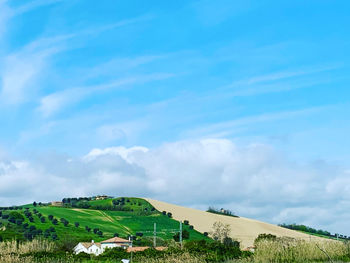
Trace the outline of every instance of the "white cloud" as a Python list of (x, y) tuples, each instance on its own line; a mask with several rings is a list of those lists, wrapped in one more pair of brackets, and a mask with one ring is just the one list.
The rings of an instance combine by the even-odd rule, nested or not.
[[(350, 202), (350, 197), (347, 193), (348, 175), (346, 169), (318, 163), (299, 165), (289, 160), (268, 145), (256, 144), (239, 147), (229, 140), (209, 139), (198, 141), (181, 141), (167, 144), (151, 149), (143, 147), (115, 147), (91, 150), (87, 155), (79, 158), (73, 158), (69, 156), (51, 155), (24, 161), (0, 161), (0, 205), (20, 204), (35, 200), (48, 201), (70, 196), (94, 195), (103, 193), (113, 195), (145, 196), (170, 202), (204, 208), (210, 205), (224, 206), (240, 214), (276, 223), (306, 223), (313, 226), (349, 234), (345, 227), (350, 216), (347, 207)], [(49, 187), (50, 191), (43, 191)]]

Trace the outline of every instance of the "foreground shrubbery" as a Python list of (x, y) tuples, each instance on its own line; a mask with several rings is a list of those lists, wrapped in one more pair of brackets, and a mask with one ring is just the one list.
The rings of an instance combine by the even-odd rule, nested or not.
[[(218, 242), (209, 243), (204, 241), (195, 241), (187, 242), (182, 250), (175, 244), (164, 251), (158, 251), (151, 249), (141, 252), (133, 253), (133, 262), (136, 263), (205, 263), (209, 262), (242, 263), (264, 263), (271, 262), (282, 263), (320, 262), (350, 262), (350, 243), (331, 241), (317, 242), (296, 240), (288, 238), (261, 238), (256, 243), (256, 250), (253, 256), (250, 252), (243, 252), (233, 243), (224, 245)], [(78, 255), (65, 251), (63, 246), (58, 247), (55, 243), (44, 240), (34, 240), (30, 242), (19, 243), (15, 241), (0, 243), (0, 262), (5, 263), (44, 263), (48, 262), (57, 263), (94, 263), (101, 262), (105, 263), (118, 262), (123, 258), (130, 258), (131, 254), (122, 249), (110, 249), (98, 257), (82, 253)]]
[[(55, 262), (59, 263), (64, 262), (72, 263), (79, 262), (119, 262), (124, 258), (130, 258), (131, 254), (120, 248), (108, 249), (101, 255), (97, 257), (93, 255), (82, 253), (78, 255), (72, 255), (71, 250), (65, 251), (67, 244), (60, 244), (44, 240), (34, 240), (31, 242), (24, 242), (20, 243), (15, 241), (0, 243), (0, 262), (8, 263), (11, 262)], [(249, 254), (242, 252), (235, 242), (223, 244), (219, 242), (207, 242), (203, 240), (201, 241), (192, 241), (185, 243), (183, 250), (175, 243), (166, 250), (160, 251), (151, 248), (141, 252), (133, 253), (133, 262), (183, 262), (222, 262), (228, 259), (235, 259)]]

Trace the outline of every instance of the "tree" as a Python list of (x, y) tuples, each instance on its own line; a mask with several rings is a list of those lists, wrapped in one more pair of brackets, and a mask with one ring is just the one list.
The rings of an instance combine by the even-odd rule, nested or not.
[(48, 218), (51, 222), (53, 219), (53, 215), (48, 215)]
[[(183, 230), (182, 233), (182, 239), (189, 239), (190, 234), (187, 230)], [(177, 242), (179, 242), (180, 238), (180, 234), (179, 232), (177, 233), (173, 236), (173, 239)]]
[(99, 230), (99, 228), (94, 228), (93, 230), (94, 234), (98, 234), (97, 233)]
[(115, 237), (119, 237), (119, 234), (118, 233), (114, 233), (113, 237), (114, 236)]
[(46, 220), (44, 216), (43, 215), (40, 219), (41, 223), (45, 223)]
[(34, 200), (33, 205), (35, 208), (37, 205), (37, 204)]
[(79, 222), (76, 222), (74, 223), (75, 227), (79, 227)]
[(170, 212), (168, 212), (167, 215), (169, 218), (172, 218), (172, 213)]
[(211, 231), (211, 236), (212, 234), (213, 239), (218, 241), (223, 242), (225, 238), (229, 237), (231, 232), (231, 229), (229, 224), (224, 224), (221, 222), (215, 222), (213, 225), (213, 231)]
[(57, 225), (58, 224), (58, 220), (57, 219), (53, 219), (52, 222), (52, 224)]

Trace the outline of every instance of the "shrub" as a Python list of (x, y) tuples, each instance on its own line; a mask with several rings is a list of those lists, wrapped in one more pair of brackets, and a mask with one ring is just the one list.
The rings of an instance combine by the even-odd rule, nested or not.
[(255, 245), (259, 242), (263, 240), (267, 240), (274, 241), (277, 239), (276, 235), (269, 234), (263, 233), (264, 234), (259, 234), (257, 238), (255, 239), (254, 243)]
[[(187, 230), (183, 230), (182, 233), (182, 237), (183, 241), (185, 239), (189, 239), (190, 234)], [(180, 240), (180, 234), (179, 232), (177, 233), (173, 236), (173, 239), (177, 242), (181, 241)]]
[(136, 236), (142, 237), (143, 235), (143, 233), (141, 232), (136, 232)]

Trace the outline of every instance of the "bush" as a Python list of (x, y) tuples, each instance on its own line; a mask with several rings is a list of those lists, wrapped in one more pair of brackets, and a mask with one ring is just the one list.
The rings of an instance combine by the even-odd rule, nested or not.
[(275, 241), (277, 238), (277, 236), (275, 235), (263, 233), (264, 234), (259, 234), (257, 238), (255, 239), (254, 243), (255, 245), (259, 242), (263, 240)]
[[(189, 239), (190, 234), (187, 230), (183, 230), (182, 233), (182, 239), (185, 240), (185, 239)], [(180, 240), (180, 234), (179, 232), (177, 233), (173, 236), (173, 239), (177, 242), (181, 241)]]

